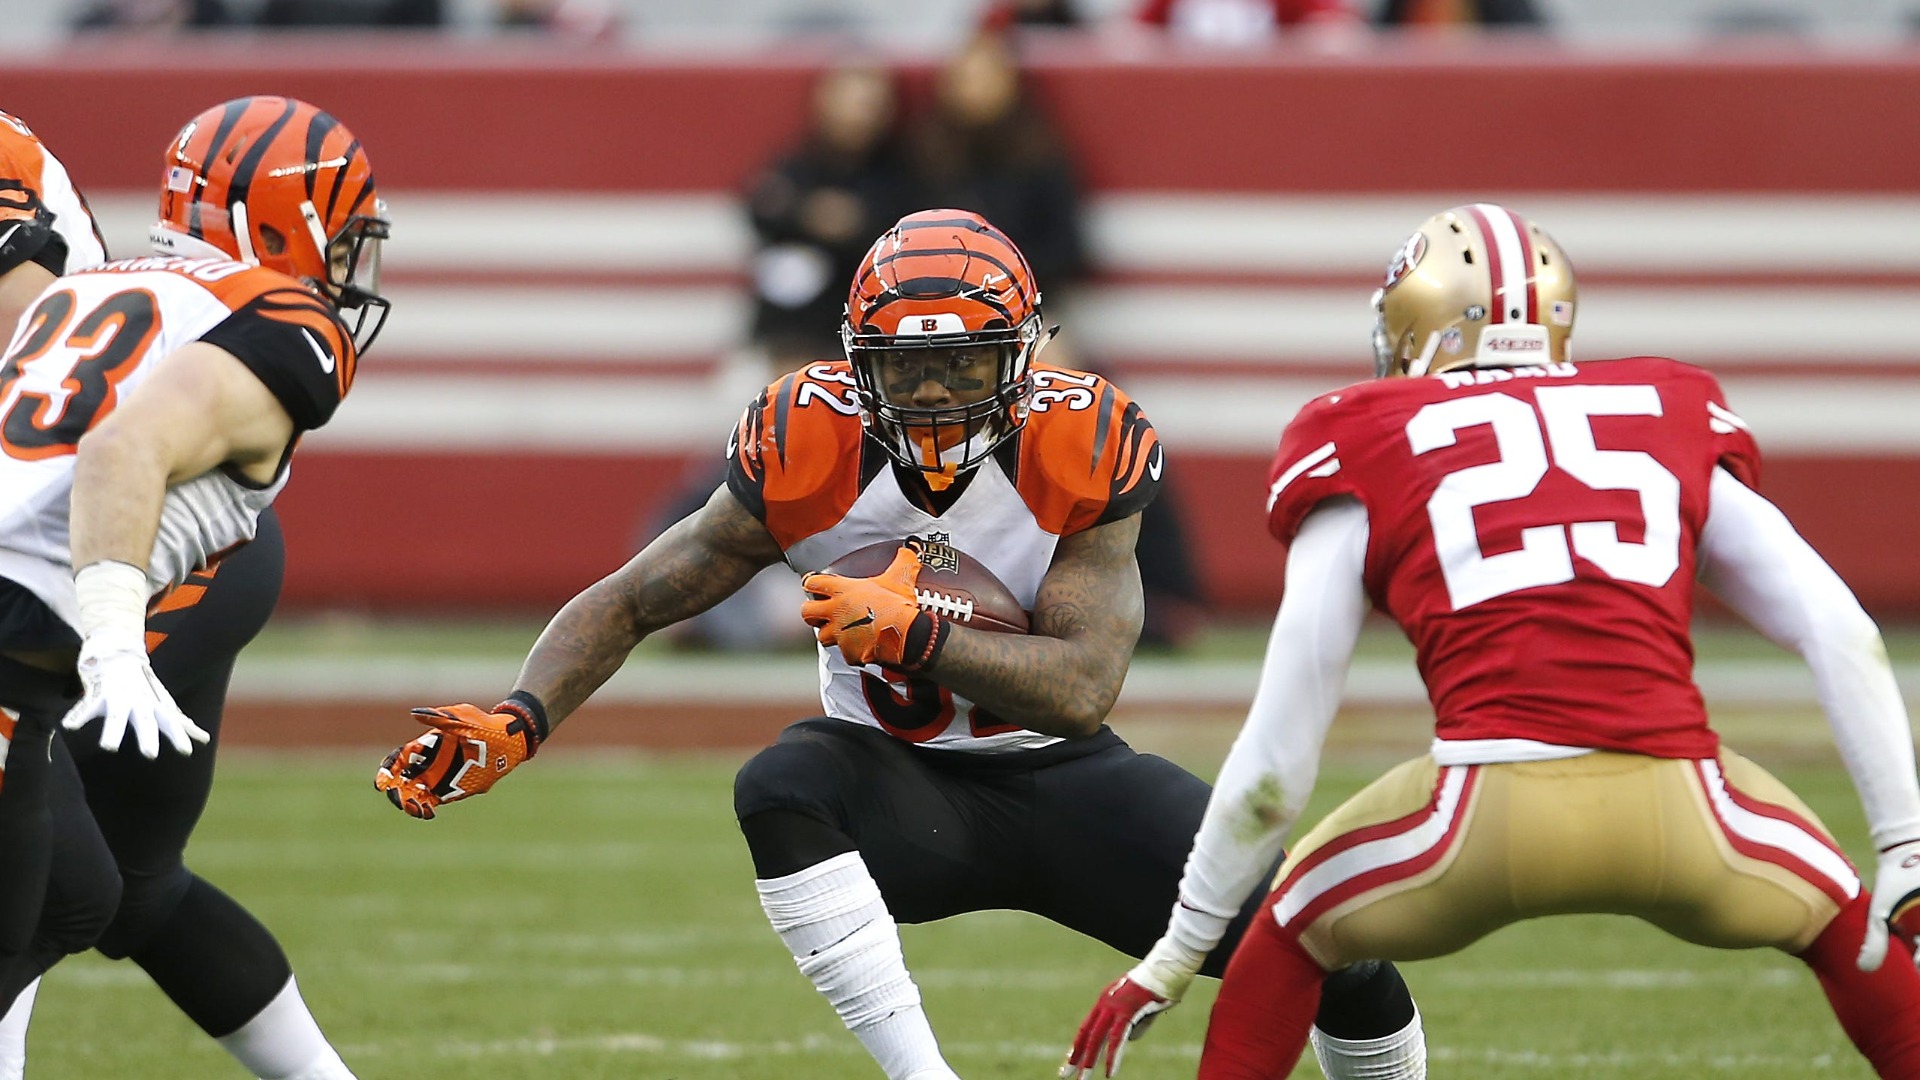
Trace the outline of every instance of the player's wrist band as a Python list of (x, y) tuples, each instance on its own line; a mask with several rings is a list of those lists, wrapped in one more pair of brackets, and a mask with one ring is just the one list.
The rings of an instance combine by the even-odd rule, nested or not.
[(922, 610), (910, 623), (902, 652), (901, 669), (911, 672), (924, 671), (932, 665), (947, 641), (949, 622), (934, 613)]
[(528, 758), (532, 757), (537, 748), (547, 738), (550, 728), (545, 706), (535, 695), (523, 690), (515, 690), (493, 710), (511, 712), (525, 720), (532, 735), (529, 739)]

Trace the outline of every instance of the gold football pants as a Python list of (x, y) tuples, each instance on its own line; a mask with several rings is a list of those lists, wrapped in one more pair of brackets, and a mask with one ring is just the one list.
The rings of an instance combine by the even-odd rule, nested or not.
[(1862, 885), (1857, 874), (1812, 811), (1764, 769), (1724, 749), (1718, 759), (1678, 760), (1605, 752), (1552, 761), (1441, 767), (1427, 756), (1399, 765), (1332, 812), (1293, 850), (1275, 880), (1274, 916), (1329, 971), (1363, 959), (1411, 960), (1453, 953), (1503, 925), (1538, 916), (1574, 912), (1634, 915), (1689, 942), (1727, 948), (1770, 946), (1793, 952), (1803, 951)]

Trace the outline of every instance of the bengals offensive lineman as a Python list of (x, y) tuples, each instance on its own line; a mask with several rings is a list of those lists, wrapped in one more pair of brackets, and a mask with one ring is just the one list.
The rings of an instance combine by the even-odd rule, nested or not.
[[(765, 912), (794, 958), (890, 1078), (951, 1078), (902, 957), (896, 925), (992, 908), (1026, 909), (1139, 956), (1158, 929), (1208, 790), (1205, 783), (1162, 759), (1136, 753), (1102, 723), (1118, 692), (1142, 619), (1141, 589), (1133, 555), (1140, 510), (1153, 498), (1164, 467), (1160, 443), (1138, 405), (1104, 378), (1036, 362), (1047, 333), (1030, 269), (1011, 241), (975, 213), (932, 209), (905, 217), (874, 243), (852, 283), (843, 334), (848, 360), (812, 364), (770, 386), (746, 411), (728, 448), (730, 475), (708, 504), (561, 610), (530, 654), (511, 697), (489, 714), (466, 704), (416, 712), (434, 731), (394, 752), (380, 770), (377, 785), (408, 814), (430, 818), (439, 804), (481, 793), (535, 751), (549, 728), (582, 704), (644, 636), (714, 605), (777, 559), (807, 572), (875, 542), (913, 537), (954, 546), (978, 559), (1034, 614), (1032, 635), (994, 634), (953, 625), (913, 599), (920, 562), (905, 547), (886, 573), (865, 580), (810, 573), (802, 614), (819, 632), (824, 717), (795, 723), (737, 774), (734, 800)], [(1320, 1024), (1345, 1039), (1423, 1048), (1414, 1004), (1391, 966), (1364, 965), (1334, 978)], [(1334, 1076), (1419, 1077), (1422, 1053), (1405, 1052), (1408, 1062), (1379, 1070), (1380, 1056), (1355, 1056)]]
[[(0, 1008), (63, 955), (97, 945), (108, 956), (134, 958), (181, 1008), (259, 1077), (329, 1080), (351, 1076), (306, 1011), (279, 943), (242, 908), (184, 867), (181, 855), (210, 789), (213, 753), (191, 751), (215, 735), (233, 658), (264, 622), (278, 594), (284, 552), (269, 506), (285, 485), (299, 436), (326, 423), (352, 384), (357, 358), (383, 323), (388, 303), (377, 295), (380, 244), (389, 231), (364, 149), (335, 118), (301, 101), (253, 96), (210, 109), (191, 121), (167, 148), (154, 257), (121, 260), (59, 278), (43, 288), (19, 324), (0, 370), (0, 700), (16, 718), (0, 786), (5, 887), (0, 887)], [(56, 738), (60, 720), (72, 732), (100, 723), (98, 736)], [(116, 753), (130, 728), (143, 760)], [(7, 1034), (20, 1036), (25, 1012), (13, 1010)], [(159, 755), (163, 736), (177, 754)]]
[[(1920, 1080), (1920, 980), (1906, 933), (1889, 942), (1889, 919), (1920, 913), (1920, 789), (1906, 714), (1875, 627), (1842, 581), (1752, 486), (1758, 447), (1707, 371), (1656, 356), (1569, 363), (1576, 290), (1567, 257), (1542, 230), (1500, 206), (1476, 203), (1432, 217), (1395, 256), (1377, 300), (1377, 380), (1329, 393), (1306, 406), (1284, 432), (1268, 494), (1269, 528), (1289, 548), (1284, 595), (1254, 706), (1218, 780), (1163, 939), (1130, 974), (1108, 988), (1080, 1031), (1067, 1070), (1084, 1075), (1142, 1016), (1175, 1003), (1221, 930), (1211, 911), (1232, 910), (1254, 889), (1308, 797), (1362, 618), (1371, 604), (1396, 619), (1411, 640), (1437, 716), (1432, 752), (1390, 772), (1329, 815), (1293, 850), (1227, 970), (1199, 1068), (1206, 1080), (1286, 1076), (1302, 1050), (1326, 973), (1363, 958), (1417, 959), (1450, 953), (1511, 922), (1549, 913), (1633, 914), (1687, 941), (1725, 948), (1775, 947), (1812, 967), (1848, 1035), (1882, 1077)], [(1881, 852), (1874, 898), (1813, 813), (1762, 768), (1719, 745), (1693, 681), (1689, 625), (1696, 578), (1773, 640), (1805, 656)]]

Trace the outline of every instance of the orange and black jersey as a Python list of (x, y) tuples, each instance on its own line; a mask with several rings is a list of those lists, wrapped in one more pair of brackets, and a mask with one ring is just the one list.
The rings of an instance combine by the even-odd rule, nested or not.
[[(1106, 379), (1095, 374), (1036, 364), (1032, 373), (1036, 384), (1026, 425), (997, 448), (989, 460), (937, 495), (911, 475), (900, 476), (899, 492), (934, 518), (964, 498), (981, 470), (996, 469), (1019, 497), (995, 513), (1025, 516), (1046, 533), (1061, 537), (1138, 513), (1156, 497), (1164, 468), (1163, 451), (1154, 429), (1137, 403)], [(892, 462), (882, 447), (865, 435), (848, 362), (816, 362), (773, 383), (746, 408), (728, 447), (728, 486), (737, 499), (766, 526), (784, 550), (840, 524)]]
[(95, 222), (82, 197), (59, 164), (20, 119), (0, 111), (0, 276), (28, 262), (40, 265), (56, 276), (104, 261), (105, 249)]
[(304, 287), (284, 283), (268, 287), (247, 299), (233, 314), (200, 338), (227, 351), (247, 366), (278, 399), (299, 430), (312, 430), (327, 423), (349, 390), (358, 364), (350, 334), (332, 307)]

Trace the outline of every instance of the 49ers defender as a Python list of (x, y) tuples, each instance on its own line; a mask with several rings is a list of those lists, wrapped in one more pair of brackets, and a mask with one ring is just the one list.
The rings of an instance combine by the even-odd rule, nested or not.
[[(1656, 356), (1571, 363), (1566, 350), (1577, 297), (1566, 256), (1538, 227), (1499, 206), (1477, 203), (1432, 217), (1395, 257), (1376, 300), (1378, 380), (1332, 392), (1305, 406), (1283, 435), (1268, 496), (1269, 528), (1289, 549), (1285, 590), (1257, 695), (1190, 854), (1168, 930), (1143, 963), (1107, 990), (1081, 1029), (1067, 1071), (1084, 1075), (1127, 1031), (1138, 1008), (1176, 1001), (1225, 922), (1260, 881), (1309, 796), (1360, 624), (1370, 604), (1396, 619), (1411, 640), (1437, 716), (1431, 753), (1394, 769), (1330, 814), (1292, 851), (1228, 968), (1199, 1067), (1204, 1080), (1259, 1080), (1288, 1074), (1303, 1047), (1326, 974), (1359, 959), (1418, 959), (1450, 953), (1513, 921), (1560, 912), (1632, 914), (1687, 941), (1725, 948), (1778, 947), (1812, 967), (1847, 1033), (1881, 1077), (1920, 1080), (1920, 981), (1906, 932), (1889, 942), (1889, 921), (1920, 911), (1920, 789), (1906, 714), (1875, 627), (1844, 584), (1770, 503), (1754, 492), (1758, 447), (1708, 372)], [(1764, 770), (1718, 744), (1693, 681), (1689, 627), (1696, 578), (1769, 637), (1805, 656), (1881, 853), (1874, 899), (1814, 814)]]
[[(852, 283), (843, 335), (848, 359), (817, 362), (779, 380), (748, 406), (729, 445), (728, 481), (705, 506), (559, 612), (528, 657), (512, 696), (490, 713), (465, 704), (422, 712), (436, 730), (393, 752), (376, 782), (407, 813), (429, 818), (439, 804), (483, 792), (536, 749), (549, 726), (576, 710), (646, 635), (712, 606), (776, 560), (810, 572), (874, 543), (914, 537), (925, 559), (963, 550), (996, 576), (1031, 615), (1031, 634), (991, 633), (962, 626), (915, 601), (923, 559), (904, 546), (886, 571), (870, 578), (808, 573), (800, 612), (819, 634), (823, 717), (797, 722), (738, 772), (734, 806), (754, 861), (763, 909), (795, 960), (891, 1079), (951, 1077), (904, 962), (896, 925), (997, 908), (1028, 910), (1139, 956), (1158, 930), (1209, 788), (1167, 761), (1134, 752), (1105, 724), (1140, 629), (1143, 603), (1134, 554), (1139, 518), (1163, 475), (1162, 446), (1138, 405), (1101, 376), (1045, 365), (1036, 358), (1048, 335), (1028, 264), (1003, 233), (972, 212), (932, 209), (905, 217), (875, 242)], [(1390, 1043), (1396, 1058), (1355, 1057), (1331, 1076), (1422, 1077), (1418, 1016), (1395, 969), (1371, 963), (1332, 976), (1320, 1024), (1353, 1041)]]
[[(387, 304), (377, 293), (379, 247), (388, 229), (364, 149), (336, 119), (301, 101), (255, 96), (212, 108), (190, 122), (167, 148), (155, 245), (164, 255), (113, 262), (56, 279), (40, 291), (12, 336), (0, 374), (0, 702), (18, 716), (0, 790), (0, 1008), (62, 956), (89, 947), (137, 961), (185, 1012), (259, 1077), (328, 1080), (351, 1076), (306, 1011), (280, 945), (245, 910), (185, 868), (181, 855), (211, 786), (212, 752), (190, 753), (216, 731), (232, 658), (265, 620), (277, 597), (283, 555), (269, 506), (286, 483), (299, 436), (326, 423), (352, 384), (358, 355), (379, 329)], [(116, 753), (130, 729), (146, 761)], [(99, 723), (99, 735), (58, 737), (60, 718), (71, 732)], [(340, 319), (341, 310), (358, 313), (353, 332)], [(159, 756), (162, 736), (180, 753)]]

